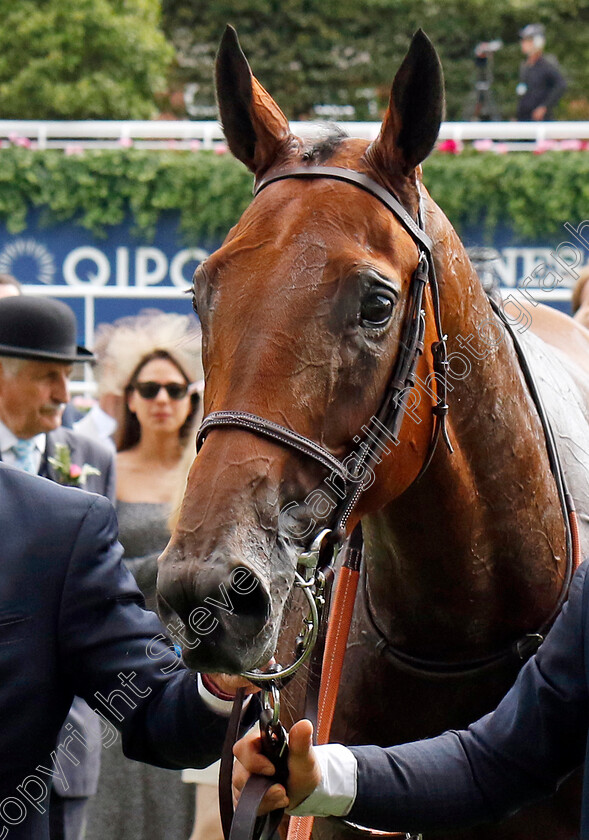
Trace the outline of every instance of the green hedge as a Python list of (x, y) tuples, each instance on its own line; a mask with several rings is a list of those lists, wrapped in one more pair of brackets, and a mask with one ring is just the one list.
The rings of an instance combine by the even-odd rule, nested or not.
[[(40, 208), (42, 224), (70, 221), (104, 237), (110, 227), (131, 216), (135, 233), (149, 240), (154, 235), (159, 215), (165, 211), (178, 211), (183, 238), (188, 243), (210, 243), (223, 237), (251, 200), (252, 177), (244, 167), (227, 154), (204, 151), (197, 152), (120, 150), (86, 152), (82, 155), (68, 155), (56, 150), (42, 152), (14, 146), (0, 150), (0, 218), (14, 234), (25, 229), (28, 210), (32, 207)], [(589, 152), (512, 153), (503, 155), (468, 151), (458, 155), (433, 154), (424, 166), (424, 183), (460, 232), (470, 225), (482, 225), (490, 240), (497, 225), (512, 227), (517, 241), (538, 241), (561, 232), (564, 221), (576, 223), (589, 217)]]

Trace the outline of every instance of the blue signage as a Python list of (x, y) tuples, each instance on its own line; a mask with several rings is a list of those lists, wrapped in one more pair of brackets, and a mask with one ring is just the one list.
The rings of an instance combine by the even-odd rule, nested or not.
[[(41, 293), (42, 288), (66, 301), (76, 313), (80, 327), (80, 341), (92, 334), (95, 324), (112, 321), (121, 316), (137, 314), (141, 309), (153, 307), (175, 312), (187, 313), (191, 311), (189, 295), (183, 293), (190, 289), (192, 274), (197, 266), (211, 251), (197, 242), (188, 246), (179, 232), (179, 215), (169, 211), (161, 215), (153, 241), (146, 241), (134, 234), (132, 221), (108, 229), (105, 238), (101, 239), (79, 226), (67, 223), (46, 227), (41, 224), (39, 211), (30, 212), (26, 231), (13, 235), (0, 225), (0, 273), (12, 274), (31, 291)], [(524, 245), (511, 244), (511, 231), (499, 231), (494, 246), (499, 253), (494, 268), (502, 287), (535, 290), (535, 298), (569, 312), (570, 289), (587, 258), (587, 250), (582, 248), (571, 232), (563, 228), (561, 242)], [(475, 229), (467, 232), (463, 238), (467, 247), (484, 243), (482, 232)], [(545, 278), (552, 278), (550, 289)], [(93, 321), (88, 331), (87, 318)]]
[(87, 334), (85, 320), (88, 311), (84, 302), (86, 297), (94, 298), (93, 315), (94, 323), (111, 322), (120, 316), (137, 314), (141, 309), (154, 307), (174, 312), (187, 313), (192, 310), (189, 295), (184, 293), (191, 288), (191, 278), (196, 267), (211, 252), (197, 243), (191, 248), (182, 240), (178, 227), (178, 214), (166, 213), (160, 218), (154, 240), (149, 242), (134, 235), (131, 222), (109, 228), (105, 238), (101, 239), (81, 227), (67, 223), (44, 227), (39, 223), (39, 214), (32, 212), (29, 217), (26, 231), (13, 235), (0, 225), (0, 273), (12, 274), (31, 291), (39, 294), (44, 287), (48, 294), (62, 298), (75, 310), (80, 328), (80, 341)]

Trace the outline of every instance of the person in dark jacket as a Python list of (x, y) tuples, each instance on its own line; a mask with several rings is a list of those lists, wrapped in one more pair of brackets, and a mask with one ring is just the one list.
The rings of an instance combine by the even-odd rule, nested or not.
[[(74, 363), (93, 361), (92, 353), (75, 343), (77, 327), (74, 313), (64, 302), (47, 297), (10, 296), (0, 301), (0, 460), (29, 472), (41, 475), (58, 483), (75, 485), (115, 500), (115, 463), (112, 450), (61, 425), (69, 397), (69, 381)], [(96, 793), (100, 763), (100, 749), (81, 752), (65, 789), (59, 778), (54, 779), (51, 792), (50, 824), (52, 840), (81, 840), (88, 798)], [(96, 747), (101, 743), (97, 718), (80, 697), (76, 697), (60, 736), (61, 741), (73, 726), (85, 739)]]
[(526, 58), (520, 67), (520, 76), (516, 91), (518, 95), (517, 112), (517, 119), (521, 121), (539, 121), (552, 120), (554, 110), (566, 88), (566, 83), (555, 56), (544, 56), (545, 34), (544, 26), (540, 24), (530, 24), (520, 31), (521, 49)]
[[(435, 738), (388, 748), (373, 746), (345, 747), (337, 744), (312, 748), (310, 721), (299, 721), (290, 731), (288, 798), (282, 786), (272, 785), (263, 804), (263, 811), (289, 806), (295, 815), (342, 816), (354, 823), (380, 830), (414, 831), (462, 829), (483, 822), (497, 821), (531, 802), (552, 794), (561, 782), (578, 767), (585, 767), (580, 840), (589, 840), (589, 561), (585, 560), (574, 575), (567, 603), (535, 656), (526, 663), (517, 680), (496, 709), (463, 731), (449, 731)], [(259, 736), (251, 734), (236, 744), (235, 752), (239, 760), (233, 773), (236, 793), (240, 792), (251, 771), (270, 775), (274, 768), (260, 753)]]
[(83, 698), (99, 717), (102, 749), (108, 749), (122, 733), (123, 749), (128, 757), (171, 769), (207, 765), (219, 757), (228, 718), (212, 710), (219, 704), (203, 688), (199, 678), (183, 667), (156, 615), (143, 609), (143, 600), (133, 578), (122, 563), (114, 510), (106, 498), (55, 483), (0, 463), (0, 563), (0, 721), (0, 840), (49, 840), (49, 793), (53, 776), (58, 778), (66, 792), (74, 777), (79, 754), (94, 748), (74, 725), (60, 742), (57, 736), (75, 695)]

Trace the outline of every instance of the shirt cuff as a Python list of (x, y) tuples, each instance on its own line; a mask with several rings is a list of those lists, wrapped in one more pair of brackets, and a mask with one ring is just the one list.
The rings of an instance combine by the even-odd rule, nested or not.
[(290, 816), (313, 816), (324, 817), (331, 816), (342, 817), (347, 815), (351, 809), (356, 797), (357, 787), (357, 760), (353, 753), (342, 745), (334, 744), (313, 747), (321, 772), (322, 780), (312, 793), (295, 808), (287, 811)]
[[(233, 700), (224, 700), (216, 696), (206, 689), (202, 681), (200, 673), (197, 673), (197, 682), (198, 692), (200, 697), (209, 709), (224, 717), (229, 717), (233, 707)], [(252, 695), (247, 695), (244, 700), (243, 705), (244, 710), (249, 703)]]

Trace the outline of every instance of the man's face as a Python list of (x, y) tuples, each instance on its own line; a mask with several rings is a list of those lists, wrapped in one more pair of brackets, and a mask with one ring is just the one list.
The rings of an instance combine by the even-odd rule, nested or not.
[(521, 50), (524, 56), (528, 57), (535, 54), (538, 51), (534, 43), (533, 38), (523, 38), (520, 43), (521, 45)]
[(69, 381), (72, 371), (72, 365), (65, 363), (49, 362), (32, 360), (20, 362), (20, 368), (15, 372), (0, 359), (0, 419), (17, 437), (25, 439), (54, 430), (60, 425), (64, 408), (69, 399)]
[(0, 283), (0, 298), (4, 297), (15, 296), (19, 296), (20, 293), (17, 287), (11, 284)]

